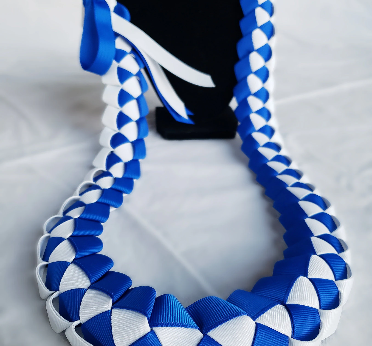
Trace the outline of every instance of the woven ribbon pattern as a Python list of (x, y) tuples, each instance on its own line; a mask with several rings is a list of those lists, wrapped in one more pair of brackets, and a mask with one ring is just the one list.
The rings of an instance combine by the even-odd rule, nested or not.
[[(144, 66), (141, 56), (122, 36), (115, 36), (115, 60), (102, 78), (105, 87), (103, 99), (107, 106), (103, 116), (104, 129), (100, 138), (102, 149), (94, 160), (94, 167), (72, 197), (65, 201), (58, 215), (52, 217), (44, 224), (44, 234), (37, 245), (38, 265), (36, 272), (40, 295), (46, 301), (47, 311), (52, 328), (58, 333), (64, 331), (72, 346), (255, 346), (320, 345), (321, 341), (334, 333), (352, 284), (352, 277), (349, 265), (349, 251), (346, 245), (344, 230), (335, 216), (328, 200), (322, 197), (285, 153), (272, 114), (272, 76), (273, 62), (272, 51), (274, 32), (272, 21), (274, 10), (271, 0), (241, 0), (244, 17), (240, 23), (243, 36), (237, 47), (239, 58), (235, 71), (238, 82), (234, 92), (238, 105), (235, 112), (240, 124), (238, 130), (243, 142), (242, 150), (250, 158), (249, 166), (281, 215), (279, 220), (286, 230), (284, 237), (288, 247), (284, 252), (284, 259), (275, 264), (273, 275), (259, 280), (251, 292), (237, 290), (226, 300), (215, 297), (206, 297), (185, 308), (172, 294), (157, 296), (153, 287), (132, 287), (131, 279), (124, 274), (112, 271), (113, 260), (99, 253), (104, 245), (99, 237), (111, 212), (121, 206), (126, 195), (132, 192), (135, 182), (140, 176), (140, 160), (145, 158), (146, 152), (144, 140), (148, 133), (146, 117), (148, 110), (144, 95), (148, 87), (142, 72)], [(110, 11), (114, 11), (116, 4), (109, 0)]]

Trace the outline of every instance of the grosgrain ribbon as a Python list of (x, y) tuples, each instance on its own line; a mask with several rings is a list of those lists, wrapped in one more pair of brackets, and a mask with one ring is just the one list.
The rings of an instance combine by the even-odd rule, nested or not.
[(83, 69), (99, 75), (104, 75), (109, 69), (114, 59), (116, 50), (115, 47), (115, 37), (111, 23), (111, 12), (106, 0), (82, 0), (85, 8), (84, 25), (81, 43), (80, 54), (80, 62)]
[[(242, 150), (249, 158), (249, 167), (257, 176), (257, 180), (265, 189), (265, 194), (275, 201), (273, 206), (281, 215), (279, 220), (286, 230), (283, 237), (288, 247), (283, 253), (284, 259), (275, 264), (272, 276), (260, 279), (250, 291), (236, 290), (225, 300), (212, 296), (206, 297), (185, 308), (174, 296), (168, 294), (157, 296), (155, 289), (148, 286), (134, 287), (129, 276), (112, 270), (114, 263), (112, 259), (102, 254), (103, 244), (100, 237), (111, 212), (123, 204), (125, 196), (133, 191), (135, 181), (141, 177), (140, 162), (146, 155), (145, 139), (148, 134), (146, 116), (149, 112), (144, 95), (148, 87), (142, 72), (144, 58), (119, 35), (115, 41), (115, 61), (102, 79), (106, 86), (102, 100), (108, 105), (101, 119), (105, 127), (100, 136), (101, 150), (93, 162), (95, 168), (78, 187), (74, 195), (64, 202), (59, 212), (45, 223), (44, 234), (38, 245), (38, 265), (36, 272), (40, 295), (45, 300), (50, 324), (57, 333), (64, 331), (72, 346), (254, 346), (320, 346), (321, 342), (335, 332), (342, 309), (348, 298), (353, 280), (350, 266), (350, 252), (346, 244), (344, 230), (335, 216), (328, 200), (322, 197), (287, 155), (277, 130), (271, 110), (272, 49), (274, 29), (272, 22), (273, 6), (270, 0), (240, 0), (245, 17), (241, 22), (243, 37), (238, 44), (239, 61), (235, 68), (238, 85), (233, 91), (238, 104), (235, 113), (240, 123), (238, 132), (243, 141)], [(111, 11), (117, 1), (107, 0)], [(79, 326), (84, 337), (75, 329)]]
[(188, 116), (193, 114), (185, 106), (176, 93), (159, 65), (162, 66), (173, 74), (186, 81), (192, 84), (203, 87), (213, 87), (215, 86), (210, 75), (201, 72), (187, 65), (167, 51), (143, 31), (130, 22), (130, 16), (128, 11), (123, 5), (113, 2), (112, 6), (104, 0), (84, 0), (85, 13), (84, 20), (84, 26), (81, 45), (80, 56), (81, 65), (83, 69), (96, 74), (103, 75), (109, 70), (115, 58), (115, 33), (125, 38), (135, 49), (139, 54), (149, 73), (159, 97), (176, 120), (181, 122), (192, 123)]

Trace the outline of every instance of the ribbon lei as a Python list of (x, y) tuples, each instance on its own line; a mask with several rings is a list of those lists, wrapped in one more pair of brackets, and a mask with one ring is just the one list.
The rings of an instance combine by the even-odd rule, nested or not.
[(182, 79), (190, 83), (203, 87), (213, 87), (215, 86), (210, 75), (201, 72), (187, 65), (168, 52), (144, 32), (130, 22), (130, 14), (124, 5), (117, 4), (115, 0), (83, 0), (85, 9), (84, 25), (80, 53), (80, 62), (83, 69), (102, 76), (109, 70), (115, 58), (116, 50), (115, 44), (116, 36), (120, 35), (128, 41), (139, 54), (150, 75), (151, 79), (158, 94), (164, 105), (176, 120), (187, 123), (193, 123), (187, 116), (193, 114), (185, 106), (176, 93), (159, 65), (161, 65), (170, 72)]

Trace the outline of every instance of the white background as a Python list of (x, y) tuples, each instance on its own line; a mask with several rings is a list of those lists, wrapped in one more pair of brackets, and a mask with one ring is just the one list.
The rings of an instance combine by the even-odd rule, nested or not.
[[(40, 236), (42, 223), (56, 211), (82, 180), (99, 148), (100, 119), (104, 106), (100, 99), (103, 87), (98, 77), (82, 72), (78, 62), (78, 52), (81, 30), (81, 4), (79, 0), (1, 0), (0, 5), (0, 231), (1, 256), (0, 267), (0, 346), (67, 346), (67, 340), (50, 330), (43, 302), (38, 296), (34, 275), (36, 242)], [(143, 176), (137, 183), (133, 195), (125, 199), (125, 206), (113, 214), (104, 233), (105, 251), (115, 259), (115, 268), (131, 275), (135, 285), (148, 284), (157, 288), (158, 293), (173, 293), (186, 305), (206, 295), (213, 294), (225, 298), (236, 288), (251, 289), (258, 278), (271, 274), (273, 264), (280, 259), (285, 246), (281, 238), (283, 231), (269, 200), (264, 198), (262, 189), (247, 168), (247, 160), (240, 150), (241, 140), (179, 142), (162, 140), (155, 131), (153, 113), (149, 117), (151, 132), (147, 141), (148, 155), (142, 166)], [(368, 0), (280, 0), (276, 8), (277, 47), (276, 89), (275, 94), (278, 118), (288, 151), (313, 182), (335, 206), (339, 217), (348, 230), (349, 242), (353, 255), (354, 289), (342, 317), (337, 333), (324, 343), (335, 346), (370, 345), (372, 336), (371, 284), (372, 240), (372, 116), (372, 2)], [(151, 91), (148, 98), (151, 108), (159, 103)]]

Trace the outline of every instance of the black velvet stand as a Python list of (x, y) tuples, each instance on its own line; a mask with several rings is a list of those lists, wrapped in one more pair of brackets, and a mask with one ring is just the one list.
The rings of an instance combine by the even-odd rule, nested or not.
[(167, 76), (177, 93), (188, 109), (195, 114), (189, 117), (194, 121), (195, 125), (180, 123), (174, 120), (165, 107), (157, 108), (156, 113), (156, 122), (157, 130), (165, 139), (192, 139), (235, 138), (237, 122), (232, 110), (228, 106), (233, 96), (233, 89), (236, 84), (234, 72), (234, 66), (238, 59), (236, 51), (236, 45), (241, 36), (239, 21), (243, 16), (239, 1), (209, 0), (118, 0), (130, 10), (132, 23), (142, 29), (168, 51), (187, 64), (203, 72), (211, 75), (216, 87), (212, 88), (206, 88), (193, 85), (184, 81), (165, 70)]

